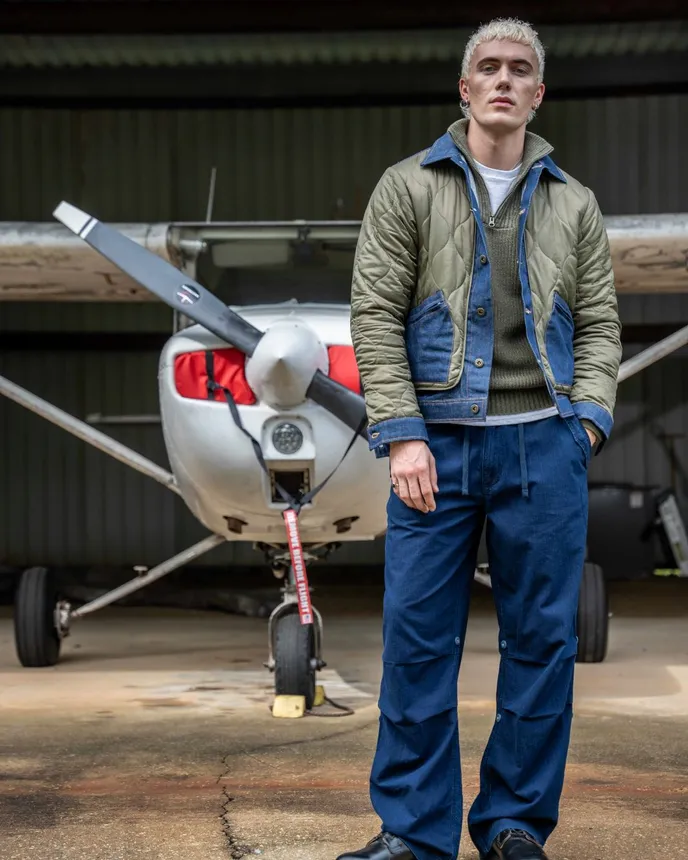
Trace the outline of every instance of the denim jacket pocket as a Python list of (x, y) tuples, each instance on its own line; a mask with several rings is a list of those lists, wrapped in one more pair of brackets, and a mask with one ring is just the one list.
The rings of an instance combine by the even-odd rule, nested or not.
[(448, 381), (453, 348), (453, 323), (449, 307), (442, 292), (438, 291), (409, 312), (406, 323), (406, 349), (413, 382), (417, 385), (428, 384), (444, 384)]
[(573, 385), (574, 367), (573, 346), (574, 322), (572, 313), (567, 303), (559, 294), (555, 292), (551, 315), (546, 328), (546, 347), (548, 360), (557, 385), (568, 386)]

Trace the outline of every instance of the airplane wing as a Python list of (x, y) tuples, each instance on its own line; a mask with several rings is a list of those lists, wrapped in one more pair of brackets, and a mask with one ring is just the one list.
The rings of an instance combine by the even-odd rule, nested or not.
[[(77, 236), (59, 223), (0, 222), (0, 301), (156, 301), (155, 296), (106, 260)], [(352, 262), (360, 222), (293, 222), (212, 222), (111, 224), (120, 232), (178, 268), (186, 270), (185, 262), (201, 249), (209, 249), (214, 264), (220, 268), (288, 264), (295, 246), (315, 243), (328, 250), (330, 265), (341, 267), (349, 256)], [(618, 293), (688, 293), (688, 214), (608, 216), (605, 221), (610, 243)]]
[[(0, 223), (0, 301), (154, 301), (156, 297), (109, 262), (60, 223)], [(169, 262), (175, 262), (167, 243), (169, 224), (118, 224), (118, 229), (130, 238)]]
[(610, 243), (617, 293), (688, 293), (688, 214), (663, 214), (658, 215), (620, 216), (604, 218)]

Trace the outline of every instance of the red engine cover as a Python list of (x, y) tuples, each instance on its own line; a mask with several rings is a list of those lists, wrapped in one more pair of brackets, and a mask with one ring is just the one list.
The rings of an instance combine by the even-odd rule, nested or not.
[(354, 351), (352, 346), (342, 345), (334, 345), (328, 347), (329, 366), (329, 377), (353, 391), (360, 394), (362, 393), (361, 382)]
[[(256, 398), (248, 384), (245, 375), (245, 355), (236, 348), (213, 349), (213, 371), (215, 381), (229, 390), (238, 405), (252, 405), (256, 403)], [(207, 386), (208, 378), (205, 350), (179, 354), (175, 359), (175, 382), (178, 393), (184, 397), (196, 399), (209, 399)], [(215, 390), (213, 400), (224, 400), (223, 391)]]
[[(252, 405), (256, 403), (256, 398), (245, 377), (245, 354), (234, 348), (213, 349), (213, 371), (215, 381), (229, 390), (238, 405)], [(200, 350), (176, 355), (174, 368), (176, 389), (181, 396), (194, 399), (209, 399), (207, 385), (208, 377), (205, 351)], [(329, 377), (353, 391), (360, 394), (362, 389), (353, 347), (344, 345), (328, 346), (329, 370)], [(215, 389), (213, 400), (225, 400), (222, 391)]]

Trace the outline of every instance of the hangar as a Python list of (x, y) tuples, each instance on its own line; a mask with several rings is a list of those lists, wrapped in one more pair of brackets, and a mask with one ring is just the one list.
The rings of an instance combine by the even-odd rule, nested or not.
[[(0, 24), (0, 373), (168, 469), (159, 416), (158, 357), (182, 319), (74, 242), (65, 257), (68, 236), (50, 215), (65, 199), (184, 266), (222, 299), (240, 304), (290, 298), (347, 301), (351, 248), (300, 242), (315, 220), (355, 225), (383, 167), (434, 140), (457, 115), (456, 78), (463, 42), (480, 18), (513, 13), (513, 3), (467, 4), (304, 0), (7, 0)], [(264, 667), (266, 618), (227, 618), (217, 613), (119, 607), (80, 628), (60, 666), (24, 670), (11, 647), (12, 609), (0, 606), (0, 733), (3, 858), (22, 860), (30, 853), (136, 858), (177, 855), (182, 844), (187, 860), (263, 855), (267, 858), (336, 856), (374, 833), (367, 779), (378, 723), (381, 542), (345, 545), (336, 555), (348, 577), (318, 572), (316, 601), (327, 611), (329, 668), (320, 676), (329, 694), (348, 710), (321, 708), (317, 716), (347, 716), (348, 720), (273, 720), (271, 679)], [(613, 442), (589, 470), (598, 546), (607, 576), (648, 581), (611, 583), (615, 614), (610, 660), (577, 669), (576, 719), (561, 823), (550, 844), (555, 857), (642, 859), (680, 851), (685, 841), (686, 712), (688, 700), (685, 579), (655, 576), (677, 571), (655, 535), (644, 537), (656, 490), (671, 489), (687, 517), (685, 348), (621, 384)], [(518, 13), (536, 24), (549, 50), (546, 104), (534, 127), (552, 140), (558, 161), (596, 190), (615, 249), (626, 361), (688, 324), (685, 137), (688, 93), (688, 34), (672, 0), (580, 0), (576, 4), (523, 0)], [(0, 603), (11, 603), (15, 571), (38, 563), (76, 571), (80, 581), (97, 569), (120, 581), (187, 548), (205, 534), (179, 497), (0, 395)], [(490, 596), (476, 588), (461, 682), (462, 765), (466, 792), (478, 791), (480, 753), (494, 722), (493, 701), (500, 638)], [(243, 542), (231, 542), (201, 558), (180, 599), (188, 605), (190, 581), (216, 582), (263, 560)], [(265, 221), (283, 225), (266, 241)], [(285, 257), (285, 231), (298, 241)], [(465, 838), (461, 858), (477, 857)]]

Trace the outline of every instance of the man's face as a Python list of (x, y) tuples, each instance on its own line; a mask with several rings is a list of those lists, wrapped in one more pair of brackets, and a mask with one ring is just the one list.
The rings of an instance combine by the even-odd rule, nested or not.
[(529, 46), (507, 41), (490, 41), (479, 45), (473, 54), (468, 78), (461, 78), (459, 85), (461, 97), (470, 103), (471, 118), (478, 124), (494, 131), (508, 132), (525, 125), (530, 111), (541, 102), (545, 89), (544, 84), (538, 84), (538, 66), (536, 54)]

